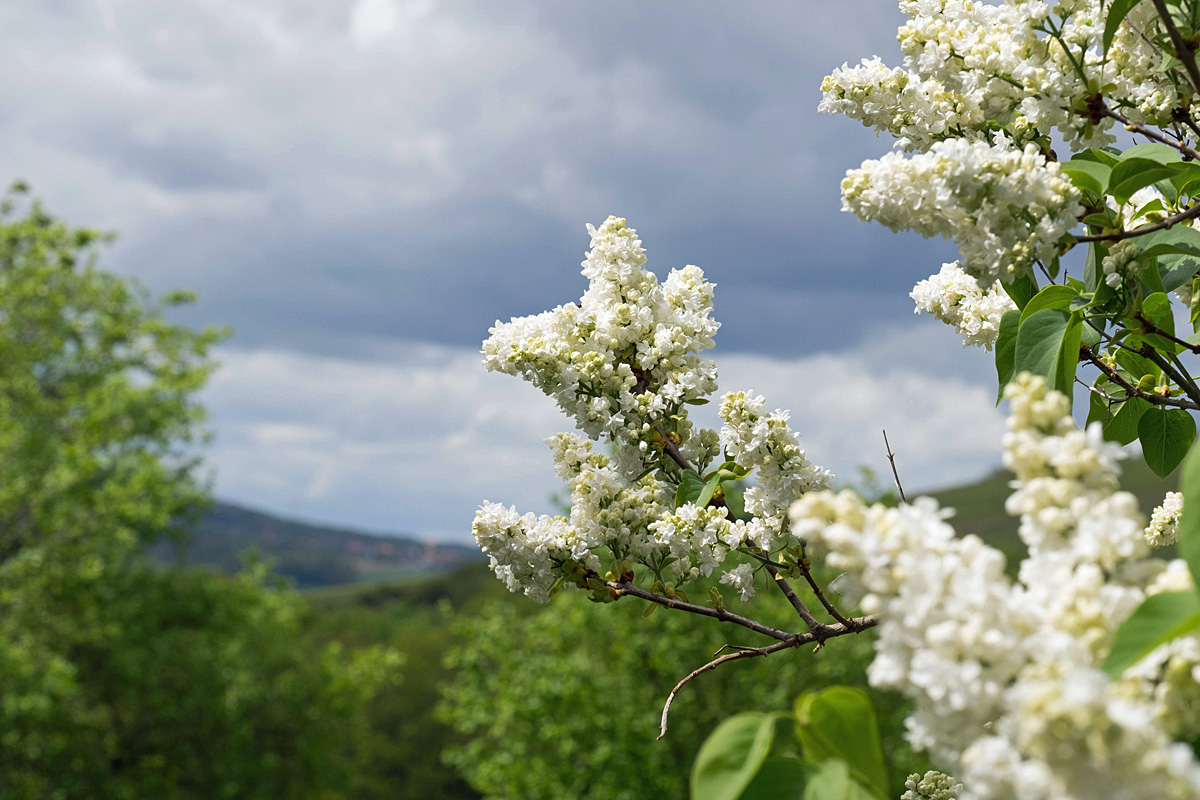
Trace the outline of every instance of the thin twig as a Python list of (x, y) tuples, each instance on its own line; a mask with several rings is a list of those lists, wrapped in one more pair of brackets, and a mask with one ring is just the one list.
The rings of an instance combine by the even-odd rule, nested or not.
[(1193, 402), (1200, 406), (1200, 388), (1180, 374), (1152, 345), (1146, 343), (1137, 352), (1154, 363), (1186, 393)]
[(1107, 116), (1122, 124), (1129, 131), (1139, 133), (1148, 138), (1171, 147), (1192, 159), (1200, 159), (1200, 152), (1184, 142), (1173, 140), (1140, 123), (1132, 121), (1120, 114), (1107, 107), (1103, 107), (1097, 111), (1101, 116)]
[(683, 601), (677, 598), (664, 597), (645, 590), (629, 582), (601, 581), (605, 586), (621, 594), (637, 597), (665, 607), (705, 616), (732, 623), (764, 635), (781, 641), (789, 639), (793, 634), (758, 622), (723, 609), (716, 609)]
[(1164, 0), (1151, 0), (1176, 51), (1176, 55), (1182, 63), (1187, 73), (1193, 90), (1200, 93), (1200, 70), (1197, 66), (1195, 55), (1196, 49), (1184, 40), (1174, 23)]
[(666, 699), (661, 718), (659, 740), (666, 735), (669, 712), (675, 697), (684, 686), (696, 677), (725, 663), (736, 660), (764, 656), (787, 649), (796, 648), (815, 642), (819, 645), (829, 639), (844, 635), (861, 632), (878, 625), (878, 618), (873, 616), (850, 619), (847, 625), (840, 624), (824, 627), (820, 634), (813, 632), (795, 635), (787, 640), (759, 648), (743, 649), (720, 656), (694, 670), (677, 683)]
[(817, 599), (831, 616), (838, 622), (845, 625), (849, 625), (849, 620), (841, 614), (831, 601), (827, 599), (819, 585), (813, 577), (809, 568), (802, 563), (800, 568), (803, 575)]
[(763, 566), (771, 576), (780, 590), (812, 633), (815, 634), (829, 627), (819, 621), (814, 616), (781, 573), (777, 566), (768, 561)]
[(1109, 403), (1109, 404), (1123, 402), (1129, 397), (1117, 397), (1111, 396), (1089, 384), (1078, 377), (1075, 377), (1075, 382), (1082, 386), (1090, 392), (1096, 395)]
[(907, 500), (901, 484), (895, 462), (895, 456), (890, 447), (887, 437), (886, 430), (884, 430), (883, 435), (885, 442), (885, 447), (887, 451), (887, 456), (893, 473), (894, 479), (902, 501), (907, 505)]
[[(1097, 367), (1109, 380), (1122, 388), (1126, 393), (1126, 398), (1137, 397), (1155, 405), (1178, 407), (1190, 410), (1200, 410), (1200, 404), (1188, 399), (1169, 397), (1142, 391), (1121, 377), (1118, 372), (1107, 364), (1086, 345), (1082, 345), (1080, 351), (1083, 358)], [(1137, 349), (1131, 352), (1138, 353)]]
[(1107, 241), (1120, 241), (1134, 238), (1170, 228), (1182, 222), (1200, 217), (1200, 203), (1196, 203), (1184, 211), (1166, 218), (1156, 223), (1128, 230), (1105, 234), (1091, 234), (1074, 237), (1076, 242), (1081, 243)]
[(1178, 345), (1183, 347), (1193, 353), (1200, 353), (1200, 344), (1191, 343), (1179, 338), (1167, 331), (1160, 328), (1147, 318), (1140, 311), (1135, 314), (1135, 318), (1147, 326), (1150, 332), (1167, 339)]

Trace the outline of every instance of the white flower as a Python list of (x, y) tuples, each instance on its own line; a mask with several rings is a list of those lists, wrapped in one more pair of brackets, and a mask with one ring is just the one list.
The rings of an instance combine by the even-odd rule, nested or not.
[(997, 281), (984, 292), (976, 279), (965, 273), (956, 262), (944, 264), (938, 274), (918, 283), (910, 294), (916, 305), (916, 312), (927, 311), (940, 320), (956, 328), (963, 338), (964, 346), (982, 346), (990, 352), (998, 336), (1001, 318), (1005, 312), (1017, 308)]
[(721, 577), (720, 582), (731, 586), (740, 593), (742, 601), (748, 601), (755, 596), (754, 577), (754, 569), (750, 564), (744, 563), (726, 573)]
[(1100, 670), (1116, 630), (1150, 592), (1191, 588), (1186, 566), (1149, 559), (1135, 499), (1116, 488), (1117, 461), (1112, 444), (1075, 428), (1066, 397), (1025, 373), (1006, 388), (1011, 410), (1005, 462), (1016, 474), (1008, 509), (1021, 517), (1020, 532), (1030, 552), (1014, 582), (1005, 575), (1003, 556), (971, 535), (957, 539), (934, 502), (925, 498), (895, 509), (865, 505), (850, 492), (805, 494), (791, 509), (792, 534), (807, 541), (810, 555), (848, 573), (864, 611), (881, 616), (876, 657), (868, 672), (872, 685), (901, 690), (915, 701), (907, 732), (914, 746), (928, 749), (962, 778), (965, 798), (1200, 798), (1200, 767), (1189, 747), (1172, 739), (1194, 740), (1200, 732), (1200, 638), (1185, 637), (1150, 655), (1115, 684)]
[[(783, 412), (764, 413), (764, 400), (733, 392), (722, 399), (723, 430), (696, 429), (687, 415), (688, 404), (704, 400), (716, 387), (715, 365), (698, 354), (711, 347), (718, 324), (711, 318), (713, 286), (694, 265), (673, 271), (661, 285), (644, 267), (646, 259), (638, 237), (622, 218), (610, 217), (599, 229), (588, 226), (593, 245), (582, 267), (590, 285), (578, 304), (496, 325), (482, 347), (487, 368), (521, 376), (552, 397), (588, 437), (607, 439), (613, 454), (598, 453), (589, 439), (567, 432), (548, 438), (557, 474), (570, 490), (571, 510), (568, 518), (521, 516), (513, 509), (489, 503), (478, 511), (473, 529), (481, 549), (489, 555), (494, 572), (512, 589), (545, 601), (557, 583), (585, 585), (599, 575), (601, 557), (643, 565), (659, 578), (681, 583), (719, 570), (732, 550), (743, 547), (772, 551), (797, 541), (788, 537), (786, 513), (789, 504), (807, 491), (826, 486), (832, 476), (807, 460)], [(752, 518), (736, 520), (719, 493), (702, 507), (688, 501), (674, 507), (685, 470), (692, 481), (707, 473), (724, 446), (741, 469), (733, 473), (758, 479), (745, 493), (745, 509)], [(729, 574), (743, 575), (746, 571), (734, 563)], [(754, 587), (738, 586), (748, 598)], [(730, 483), (722, 491), (739, 491)]]
[(1055, 163), (1046, 161), (1034, 144), (1021, 149), (950, 138), (933, 144), (927, 152), (908, 157), (894, 152), (849, 171), (842, 183), (843, 207), (865, 221), (878, 221), (895, 231), (910, 229), (926, 237), (939, 236), (956, 241), (964, 271), (989, 286), (997, 280), (1009, 281), (1030, 273), (1034, 259), (1049, 261), (1058, 255), (1058, 240), (1073, 227), (1083, 210), (1077, 190)]
[(1161, 505), (1154, 509), (1150, 522), (1145, 531), (1146, 540), (1153, 547), (1161, 547), (1176, 542), (1178, 525), (1183, 509), (1183, 495), (1179, 492), (1167, 492)]
[(923, 776), (916, 774), (910, 775), (906, 781), (905, 786), (906, 790), (899, 800), (957, 800), (963, 787), (949, 776), (939, 772), (931, 770), (926, 772)]
[(581, 270), (591, 283), (578, 305), (566, 305), (541, 314), (495, 324), (483, 346), (484, 364), (490, 370), (522, 376), (555, 400), (590, 437), (629, 442), (643, 441), (684, 402), (702, 400), (716, 388), (714, 363), (698, 354), (713, 346), (713, 336), (720, 324), (711, 319), (713, 286), (694, 265), (673, 271), (660, 287), (656, 275), (643, 269), (646, 258), (636, 233), (622, 218), (610, 217), (599, 229), (587, 226), (593, 243)]

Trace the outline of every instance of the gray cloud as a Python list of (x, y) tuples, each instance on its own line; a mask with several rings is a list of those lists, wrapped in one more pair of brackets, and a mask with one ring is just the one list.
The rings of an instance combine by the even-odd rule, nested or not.
[[(233, 499), (319, 519), (460, 536), (481, 495), (538, 508), (552, 482), (539, 439), (560, 424), (517, 385), (479, 375), (473, 352), (494, 320), (529, 314), (578, 298), (585, 286), (577, 268), (587, 246), (584, 224), (617, 212), (640, 230), (657, 273), (695, 262), (717, 283), (722, 353), (735, 352), (731, 372), (803, 414), (809, 442), (843, 472), (877, 447), (873, 439), (834, 439), (834, 427), (896, 425), (900, 442), (923, 453), (936, 419), (916, 406), (923, 391), (944, 398), (931, 405), (945, 421), (974, 420), (991, 432), (989, 358), (955, 356), (954, 334), (912, 322), (907, 290), (952, 254), (946, 243), (892, 235), (841, 213), (837, 186), (846, 169), (890, 146), (853, 122), (816, 114), (821, 77), (845, 61), (875, 54), (897, 61), (895, 10), (859, 1), (735, 5), (713, 2), (522, 3), (488, 0), (19, 0), (0, 7), (0, 175), (29, 180), (53, 211), (74, 222), (118, 230), (121, 238), (103, 263), (158, 288), (195, 287), (203, 301), (180, 318), (190, 323), (231, 323), (237, 332), (208, 397), (215, 407), (218, 492)], [(940, 448), (946, 464), (983, 471), (995, 453), (969, 437), (961, 455)], [(937, 464), (913, 461), (914, 481), (937, 482)], [(913, 408), (878, 407), (872, 391)], [(842, 404), (844, 415), (831, 417), (817, 403)], [(777, 376), (771, 386), (753, 378), (753, 369)], [(850, 367), (819, 354), (843, 354)]]
[(798, 306), (784, 336), (732, 337), (733, 348), (784, 353), (797, 338), (822, 341), (829, 328), (852, 319), (856, 301), (893, 319), (906, 311), (885, 301), (939, 265), (945, 246), (895, 238), (838, 212), (837, 184), (844, 170), (887, 146), (850, 121), (817, 117), (819, 78), (842, 61), (877, 52), (894, 53), (895, 14), (866, 14), (855, 2), (733, 8), (717, 3), (587, 5), (419, 0), (200, 2), (100, 1), (15, 4), (0, 10), (1, 107), (19, 111), (0, 120), (0, 171), (28, 179), (62, 214), (123, 232), (109, 263), (160, 288), (182, 285), (199, 289), (203, 304), (189, 319), (232, 323), (248, 345), (295, 347), (381, 336), (469, 345), (492, 319), (535, 311), (578, 296), (577, 264), (586, 245), (582, 224), (619, 212), (642, 231), (658, 269), (697, 262), (724, 286), (738, 287), (728, 313), (749, 314), (783, 296), (846, 299)]
[[(289, 515), (329, 520), (387, 532), (406, 531), (447, 540), (467, 541), (474, 509), (485, 499), (516, 505), (521, 511), (552, 512), (549, 494), (559, 488), (543, 439), (571, 426), (550, 400), (519, 379), (484, 372), (476, 351), (443, 346), (378, 342), (359, 359), (270, 350), (224, 349), (222, 366), (206, 393), (218, 435), (211, 449), (219, 496)], [(785, 359), (743, 354), (718, 357), (722, 390), (753, 389), (765, 396), (770, 407), (788, 408), (810, 458), (850, 480), (860, 464), (886, 469), (880, 429), (887, 428), (909, 491), (918, 491), (979, 477), (998, 466), (1003, 417), (993, 406), (994, 390), (955, 373), (955, 367), (979, 352), (961, 353), (951, 332), (922, 326), (913, 331), (883, 330), (872, 345), (847, 351)], [(920, 350), (935, 369), (914, 368), (894, 356)], [(703, 425), (719, 425), (712, 404), (695, 412)]]

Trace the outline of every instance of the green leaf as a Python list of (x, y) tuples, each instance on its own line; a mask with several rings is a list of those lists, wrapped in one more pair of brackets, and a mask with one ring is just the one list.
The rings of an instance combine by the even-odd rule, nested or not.
[(803, 800), (808, 776), (813, 770), (800, 759), (787, 757), (766, 759), (749, 785), (740, 796), (740, 800)]
[(1147, 258), (1168, 255), (1186, 254), (1200, 257), (1200, 232), (1183, 225), (1177, 225), (1172, 228), (1156, 231), (1129, 239), (1138, 245), (1139, 258)]
[(1112, 167), (1118, 164), (1120, 152), (1112, 148), (1094, 148), (1080, 152), (1073, 157), (1072, 160), (1078, 159), (1095, 161)]
[(1037, 283), (1031, 275), (1026, 275), (1009, 283), (1002, 283), (1002, 287), (1019, 309), (1023, 309), (1025, 306), (1038, 292)]
[(687, 503), (694, 502), (705, 488), (705, 481), (695, 472), (691, 470), (683, 470), (680, 483), (677, 489), (675, 500), (675, 509)]
[(1185, 461), (1179, 483), (1179, 488), (1184, 498), (1182, 515), (1178, 526), (1177, 549), (1179, 554), (1187, 563), (1195, 583), (1200, 587), (1200, 447), (1194, 447)]
[(745, 712), (725, 720), (712, 732), (702, 745), (694, 762), (690, 778), (691, 800), (736, 800), (751, 783), (765, 760), (774, 738), (776, 715), (757, 712)]
[(1111, 168), (1104, 164), (1095, 161), (1075, 158), (1060, 164), (1061, 169), (1078, 189), (1101, 196), (1105, 194), (1110, 178)]
[[(1148, 296), (1143, 300), (1142, 309), (1143, 316), (1156, 327), (1171, 336), (1175, 336), (1174, 317), (1169, 297), (1164, 292), (1157, 292)], [(1157, 334), (1145, 334), (1144, 339), (1158, 350), (1173, 355), (1176, 351), (1176, 344), (1169, 339)]]
[(1146, 295), (1156, 292), (1165, 292), (1166, 290), (1163, 284), (1156, 257), (1147, 267), (1147, 268), (1138, 273), (1138, 282), (1144, 289), (1143, 294)]
[(1106, 17), (1102, 43), (1102, 51), (1106, 54), (1122, 21), (1140, 0), (1113, 0)]
[(1109, 415), (1108, 405), (1106, 401), (1098, 395), (1093, 392), (1089, 392), (1089, 412), (1085, 424), (1085, 428), (1095, 422), (1099, 422), (1103, 425), (1108, 419)]
[(728, 487), (726, 487), (725, 502), (726, 507), (738, 518), (743, 518), (746, 516), (744, 500), (744, 490)]
[(712, 476), (705, 484), (700, 493), (694, 502), (697, 507), (702, 508), (706, 507), (711, 500), (721, 480), (721, 476), (718, 474)]
[(1135, 159), (1146, 159), (1162, 164), (1181, 162), (1182, 156), (1178, 149), (1159, 143), (1152, 142), (1135, 145), (1121, 152), (1120, 161)]
[(1200, 627), (1200, 596), (1195, 591), (1162, 593), (1148, 597), (1128, 619), (1117, 630), (1110, 653), (1104, 661), (1102, 669), (1110, 678), (1115, 679), (1127, 668), (1140, 660), (1159, 646)]
[(1022, 310), (1020, 319), (1022, 323), (1033, 314), (1043, 309), (1050, 308), (1067, 309), (1074, 298), (1078, 296), (1078, 292), (1070, 286), (1064, 285), (1049, 285), (1043, 289), (1026, 304)]
[(1159, 291), (1171, 291), (1187, 282), (1200, 268), (1200, 232), (1185, 225), (1177, 225), (1171, 228), (1140, 236), (1130, 240), (1137, 242), (1139, 249), (1139, 258), (1158, 258), (1161, 281), (1156, 286), (1152, 280), (1147, 280), (1147, 284)]
[(1143, 414), (1138, 425), (1138, 432), (1141, 442), (1145, 461), (1158, 476), (1165, 478), (1176, 468), (1186, 455), (1196, 435), (1196, 424), (1189, 412), (1183, 409), (1168, 409), (1161, 407)]
[(1004, 389), (1011, 379), (1014, 371), (1016, 342), (1020, 321), (1020, 311), (1010, 310), (1002, 314), (995, 350), (995, 362), (998, 376), (999, 388), (997, 398), (997, 406), (1003, 397)]
[(1115, 405), (1110, 409), (1111, 415), (1102, 424), (1102, 430), (1105, 439), (1126, 445), (1138, 438), (1138, 426), (1141, 419), (1152, 407), (1150, 403), (1141, 398), (1133, 397)]
[(1124, 348), (1119, 348), (1117, 352), (1115, 358), (1119, 366), (1129, 372), (1136, 380), (1146, 375), (1152, 375), (1157, 381), (1161, 374), (1159, 367), (1147, 358)]
[(1108, 192), (1122, 205), (1138, 190), (1164, 179), (1169, 179), (1181, 171), (1175, 165), (1162, 163), (1146, 158), (1133, 157), (1135, 158), (1123, 158), (1112, 170), (1109, 180)]
[(834, 686), (816, 693), (806, 693), (797, 700), (796, 709), (797, 735), (800, 740), (805, 758), (815, 763), (831, 759), (842, 759), (849, 763), (855, 778), (882, 796), (887, 797), (888, 779), (876, 717), (868, 695), (860, 689), (844, 686)]
[(1018, 332), (1014, 368), (1014, 373), (1018, 374), (1023, 371), (1045, 376), (1050, 386), (1072, 398), (1075, 369), (1078, 363), (1081, 338), (1081, 320), (1077, 314), (1070, 314), (1063, 309), (1047, 308), (1036, 312), (1023, 321)]
[(1191, 281), (1200, 269), (1200, 257), (1188, 255), (1181, 255), (1177, 256), (1164, 256), (1159, 258), (1159, 269), (1164, 291), (1172, 291)]
[(877, 796), (861, 785), (851, 777), (850, 770), (846, 762), (840, 759), (830, 759), (823, 762), (815, 774), (810, 778), (803, 795), (803, 800), (878, 800)]
[(1099, 276), (1103, 274), (1102, 261), (1108, 254), (1107, 248), (1099, 242), (1091, 242), (1089, 246), (1085, 262), (1084, 275), (1085, 290), (1089, 292), (1095, 292), (1100, 280)]
[(1185, 162), (1180, 165), (1178, 174), (1171, 179), (1170, 183), (1178, 193), (1186, 193), (1190, 197), (1197, 180), (1200, 180), (1200, 166), (1194, 162)]

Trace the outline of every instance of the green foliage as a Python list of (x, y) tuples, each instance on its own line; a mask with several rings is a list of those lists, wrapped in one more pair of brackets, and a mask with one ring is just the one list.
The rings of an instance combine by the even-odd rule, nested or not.
[(204, 412), (193, 397), (213, 367), (206, 353), (220, 333), (192, 331), (164, 320), (166, 309), (189, 299), (181, 292), (152, 303), (132, 282), (95, 268), (96, 244), (108, 238), (58, 222), (33, 202), (19, 215), (16, 195), (0, 201), (0, 795), (6, 798), (210, 800), (216, 798), (335, 798), (354, 773), (366, 701), (395, 674), (397, 654), (376, 648), (349, 655), (336, 646), (310, 651), (299, 628), (303, 604), (296, 593), (267, 585), (261, 565), (233, 579), (198, 570), (165, 570), (149, 565), (143, 546), (183, 522), (207, 500), (195, 456)]
[(804, 800), (879, 800), (872, 794), (851, 776), (848, 764), (840, 759), (831, 759), (822, 763), (820, 767), (807, 783), (803, 796)]
[(797, 701), (791, 719), (799, 750), (768, 760), (775, 737), (776, 720), (790, 715), (744, 712), (722, 722), (705, 741), (698, 754), (691, 775), (691, 800), (774, 800), (779, 797), (842, 798), (849, 800), (887, 800), (890, 790), (879, 727), (868, 693), (860, 689), (846, 686), (834, 686), (818, 692), (805, 693)]
[[(688, 776), (680, 765), (691, 763), (707, 733), (730, 714), (750, 710), (775, 712), (802, 690), (842, 683), (865, 687), (865, 669), (872, 656), (868, 635), (840, 639), (816, 653), (803, 650), (731, 663), (689, 682), (672, 707), (670, 728), (664, 740), (656, 741), (663, 702), (677, 680), (712, 658), (713, 651), (727, 643), (744, 643), (744, 631), (697, 616), (663, 609), (643, 620), (642, 605), (628, 598), (601, 607), (578, 596), (561, 594), (546, 608), (525, 617), (507, 605), (493, 605), (478, 617), (459, 622), (454, 629), (460, 643), (449, 659), (457, 675), (445, 690), (443, 715), (466, 740), (450, 749), (448, 759), (488, 798), (568, 798), (614, 800), (686, 796)], [(894, 695), (877, 695), (889, 762), (908, 766), (914, 757), (901, 738), (906, 707)], [(792, 610), (772, 594), (756, 602), (756, 617), (770, 624), (787, 624)], [(773, 758), (763, 762), (785, 772), (793, 765), (776, 763)], [(891, 788), (898, 796), (902, 782)]]
[(875, 713), (868, 695), (860, 689), (836, 685), (820, 692), (806, 693), (797, 700), (795, 712), (796, 729), (804, 754), (811, 760), (820, 762), (832, 758), (838, 758), (852, 765), (851, 770), (856, 780), (885, 797), (888, 790), (888, 780)]
[(997, 397), (997, 406), (1003, 397), (1004, 388), (1010, 381), (1014, 372), (1016, 353), (1017, 336), (1021, 319), (1021, 312), (1016, 310), (1009, 310), (1002, 315), (995, 351), (995, 361), (999, 383), (999, 389)]
[(206, 498), (197, 474), (196, 444), (203, 440), (203, 410), (193, 397), (213, 367), (206, 351), (223, 333), (214, 329), (198, 332), (165, 321), (164, 311), (192, 299), (184, 292), (153, 300), (131, 280), (96, 269), (97, 246), (112, 237), (87, 229), (73, 228), (50, 216), (36, 202), (24, 204), (12, 193), (0, 205), (0, 560), (11, 557), (25, 546), (76, 533), (104, 531), (104, 535), (130, 541), (156, 539)]
[(332, 641), (349, 648), (382, 646), (400, 653), (404, 660), (398, 684), (382, 687), (365, 709), (369, 728), (360, 744), (361, 762), (347, 789), (347, 797), (356, 800), (467, 800), (480, 797), (442, 758), (442, 751), (455, 735), (449, 726), (433, 717), (440, 687), (449, 679), (449, 670), (441, 663), (456, 639), (451, 623), (453, 617), (472, 615), (482, 603), (511, 597), (483, 564), (474, 564), (452, 574), (419, 581), (390, 584), (333, 588), (308, 594), (312, 609), (305, 622), (306, 635), (316, 652)]
[(1175, 469), (1187, 454), (1196, 436), (1196, 422), (1188, 411), (1181, 409), (1168, 409), (1160, 407), (1141, 414), (1138, 424), (1138, 434), (1143, 446), (1143, 454), (1146, 462), (1156, 474), (1164, 478)]
[(323, 798), (347, 783), (354, 769), (355, 744), (364, 732), (363, 704), (394, 670), (396, 655), (375, 649), (349, 656), (334, 646), (311, 656), (298, 635), (302, 600), (294, 592), (266, 587), (261, 567), (231, 578), (203, 571), (163, 571), (129, 559), (119, 548), (98, 548), (83, 537), (52, 552), (30, 546), (0, 566), (0, 671), (4, 676), (4, 697), (0, 707), (0, 796), (16, 798)]
[[(1147, 464), (1163, 477), (1175, 470), (1195, 435), (1189, 412), (1163, 408), (1175, 404), (1166, 399), (1186, 396), (1187, 408), (1200, 406), (1200, 390), (1178, 358), (1187, 346), (1178, 341), (1172, 301), (1166, 293), (1192, 285), (1200, 268), (1200, 232), (1187, 224), (1175, 224), (1170, 215), (1182, 213), (1200, 186), (1200, 165), (1183, 161), (1179, 149), (1153, 142), (1135, 145), (1120, 153), (1112, 148), (1080, 152), (1059, 166), (1081, 192), (1088, 212), (1082, 219), (1095, 241), (1088, 243), (1081, 281), (1069, 276), (1059, 278), (1060, 259), (1056, 258), (1041, 270), (1050, 281), (1038, 290), (1036, 281), (1028, 277), (1005, 288), (1021, 311), (1006, 313), (1000, 322), (996, 347), (996, 367), (1002, 396), (1004, 386), (1023, 370), (1045, 377), (1052, 387), (1071, 396), (1080, 360), (1092, 363), (1102, 372), (1093, 380), (1088, 421), (1102, 421), (1106, 438), (1126, 444), (1140, 438)], [(1116, 0), (1109, 6), (1104, 41), (1106, 46), (1136, 1)], [(1134, 209), (1119, 210), (1138, 190), (1152, 186), (1160, 193)], [(1186, 314), (1194, 324), (1200, 309), (1194, 299)], [(1184, 301), (1196, 295), (1183, 292)]]
[[(1025, 371), (1044, 376), (1050, 386), (1064, 393), (1069, 397), (1073, 396), (1074, 375), (1078, 360), (1081, 334), (1079, 316), (1062, 309), (1049, 307), (1035, 311), (1021, 322), (1016, 341), (1014, 372), (1018, 374)], [(1036, 298), (1026, 308), (1026, 312), (1035, 304)]]
[(705, 740), (696, 757), (690, 777), (691, 796), (693, 800), (737, 800), (750, 784), (767, 758), (774, 738), (777, 714), (759, 712), (745, 712), (726, 719)]
[(1104, 671), (1112, 678), (1118, 677), (1123, 671), (1162, 644), (1200, 627), (1200, 596), (1195, 592), (1167, 592), (1148, 597), (1134, 613), (1118, 630), (1111, 650), (1103, 665)]

